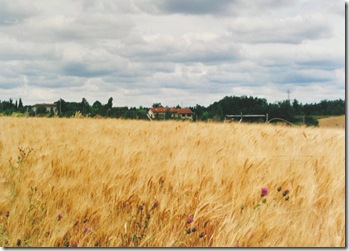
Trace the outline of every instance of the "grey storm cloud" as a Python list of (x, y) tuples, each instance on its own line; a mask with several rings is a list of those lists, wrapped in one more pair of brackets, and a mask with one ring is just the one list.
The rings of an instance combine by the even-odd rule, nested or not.
[(303, 74), (299, 73), (293, 73), (291, 74), (287, 74), (284, 76), (279, 79), (281, 80), (276, 80), (276, 82), (281, 83), (296, 83), (299, 85), (304, 85), (308, 83), (316, 83), (327, 82), (331, 80), (331, 78), (329, 77), (324, 77), (320, 76)]
[(144, 11), (155, 14), (173, 14), (196, 15), (212, 15), (216, 17), (223, 16), (228, 16), (233, 15), (238, 16), (252, 11), (253, 12), (264, 11), (270, 9), (281, 9), (290, 6), (294, 5), (294, 1), (282, 0), (276, 1), (272, 0), (258, 1), (230, 0), (189, 0), (145, 0), (141, 1), (136, 1), (135, 4), (136, 6)]
[(16, 81), (7, 80), (7, 81), (5, 84), (4, 82), (0, 83), (0, 88), (6, 90), (8, 90), (22, 86), (21, 85), (21, 83)]
[(181, 63), (200, 62), (211, 63), (229, 61), (234, 61), (238, 60), (241, 56), (238, 48), (234, 45), (225, 46), (215, 42), (193, 42), (193, 44), (189, 46), (177, 40), (177, 42), (165, 47), (161, 47), (162, 41), (156, 42), (150, 42), (143, 46), (138, 48), (139, 50), (134, 51), (130, 52), (129, 57), (134, 58), (138, 60), (143, 60), (159, 62), (168, 62)]
[(328, 70), (334, 70), (343, 67), (343, 63), (345, 59), (343, 54), (343, 59), (328, 59), (330, 58), (324, 59), (311, 59), (305, 60), (295, 61), (295, 65), (296, 64), (301, 68), (307, 67), (308, 68), (312, 68)]
[(239, 1), (235, 0), (214, 0), (216, 1), (208, 0), (177, 0), (173, 1), (159, 0), (157, 6), (163, 11), (169, 13), (197, 14), (199, 15), (204, 14), (213, 14), (226, 13), (227, 9), (233, 4)]
[(5, 26), (14, 25), (19, 23), (29, 18), (39, 14), (39, 10), (29, 1), (17, 0), (5, 1), (7, 0), (1, 0), (0, 3), (0, 26)]
[(62, 70), (63, 70), (63, 74), (65, 74), (69, 76), (86, 77), (97, 77), (101, 76), (108, 75), (109, 72), (107, 70), (99, 69), (101, 70), (95, 69), (93, 69), (89, 68), (89, 66), (82, 63), (71, 63), (65, 65)]

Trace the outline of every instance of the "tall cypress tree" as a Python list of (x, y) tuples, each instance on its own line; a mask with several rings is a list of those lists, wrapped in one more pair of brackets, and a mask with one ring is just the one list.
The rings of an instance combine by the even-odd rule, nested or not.
[(19, 101), (18, 108), (23, 108), (23, 104), (21, 98), (19, 98)]

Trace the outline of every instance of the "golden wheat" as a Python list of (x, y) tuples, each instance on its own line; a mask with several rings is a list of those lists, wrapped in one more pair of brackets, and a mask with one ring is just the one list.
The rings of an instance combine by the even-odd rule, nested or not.
[[(175, 246), (232, 247), (236, 246), (265, 247), (315, 246), (340, 247), (345, 246), (345, 134), (343, 129), (329, 129), (248, 124), (197, 123), (165, 121), (159, 122), (77, 118), (72, 119), (46, 118), (18, 118), (0, 117), (0, 165), (2, 176), (0, 182), (0, 245), (5, 246), (115, 246), (139, 246), (166, 247)], [(261, 187), (269, 188), (269, 195), (261, 197)], [(282, 193), (286, 188), (290, 191), (286, 197)], [(192, 214), (193, 222), (186, 223)]]

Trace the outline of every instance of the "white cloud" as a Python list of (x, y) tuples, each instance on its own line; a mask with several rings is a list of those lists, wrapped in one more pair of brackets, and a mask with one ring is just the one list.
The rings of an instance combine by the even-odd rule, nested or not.
[(301, 16), (297, 14), (297, 16), (284, 18), (266, 17), (264, 16), (255, 18), (253, 17), (245, 17), (237, 18), (235, 22), (232, 23), (229, 30), (230, 34), (230, 38), (243, 43), (300, 43), (307, 40), (314, 40), (324, 38), (329, 38), (333, 36), (331, 29), (331, 27), (322, 16), (318, 15)]

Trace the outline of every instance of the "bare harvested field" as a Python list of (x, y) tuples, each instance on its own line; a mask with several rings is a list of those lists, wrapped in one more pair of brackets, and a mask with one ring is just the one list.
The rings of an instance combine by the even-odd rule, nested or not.
[(325, 118), (323, 118), (319, 119), (319, 126), (325, 128), (340, 128), (344, 129), (345, 127), (345, 115), (341, 116), (336, 116)]
[(146, 246), (167, 247), (172, 246), (235, 247), (307, 247), (312, 246), (345, 247), (345, 130), (339, 129), (293, 127), (262, 124), (240, 124), (132, 121), (107, 119), (10, 118), (0, 117), (0, 166), (2, 174), (0, 178), (0, 246), (38, 246), (42, 247), (65, 246)]

